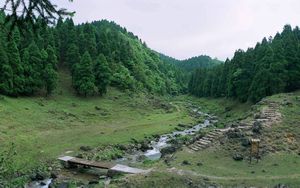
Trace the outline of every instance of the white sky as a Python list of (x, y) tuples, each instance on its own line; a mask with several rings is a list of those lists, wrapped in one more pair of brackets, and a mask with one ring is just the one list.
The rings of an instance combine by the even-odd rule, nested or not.
[(300, 0), (74, 0), (73, 4), (65, 0), (54, 0), (55, 3), (77, 13), (73, 19), (77, 23), (105, 19), (113, 21), (137, 35), (148, 44), (150, 48), (176, 58), (183, 59), (204, 54), (224, 60), (228, 57), (231, 58), (235, 50), (254, 46), (256, 42), (261, 41), (263, 37), (274, 36), (278, 30), (280, 32), (285, 24), (291, 24), (293, 27), (300, 24)]

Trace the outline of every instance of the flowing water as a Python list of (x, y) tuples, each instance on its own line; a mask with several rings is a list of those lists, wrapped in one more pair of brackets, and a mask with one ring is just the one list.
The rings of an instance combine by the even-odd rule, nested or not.
[(162, 155), (161, 150), (167, 147), (172, 145), (168, 143), (168, 142), (175, 138), (179, 136), (191, 135), (195, 135), (196, 134), (202, 129), (212, 125), (213, 124), (217, 122), (215, 116), (210, 115), (206, 113), (201, 112), (199, 109), (193, 109), (193, 112), (199, 116), (203, 116), (206, 118), (204, 122), (200, 124), (198, 124), (191, 128), (183, 130), (184, 131), (177, 131), (167, 134), (162, 135), (157, 139), (151, 141), (149, 145), (150, 148), (153, 148), (145, 152), (137, 151), (134, 154), (128, 155), (124, 158), (120, 159), (117, 160), (117, 162), (125, 164), (129, 164), (133, 162), (133, 163), (143, 156), (150, 160), (158, 160), (160, 159)]
[(26, 188), (49, 188), (50, 183), (51, 185), (52, 179), (45, 179), (47, 180), (40, 181), (36, 181), (32, 182), (29, 184), (24, 187)]

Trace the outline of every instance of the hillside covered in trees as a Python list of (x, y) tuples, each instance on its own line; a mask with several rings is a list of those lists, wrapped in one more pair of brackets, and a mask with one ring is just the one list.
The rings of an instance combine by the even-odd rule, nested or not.
[(210, 69), (202, 68), (195, 71), (192, 76), (188, 86), (190, 93), (200, 97), (228, 97), (237, 99), (242, 102), (251, 101), (256, 102), (266, 96), (269, 96), (277, 93), (294, 91), (300, 88), (300, 31), (299, 27), (292, 28), (290, 25), (286, 25), (281, 33), (277, 33), (274, 38), (264, 39), (253, 48), (248, 48), (247, 51), (237, 50), (231, 60), (227, 59), (225, 63), (214, 67)]
[(184, 70), (184, 71), (191, 72), (196, 69), (199, 68), (210, 68), (223, 63), (223, 62), (215, 58), (216, 59), (213, 59), (210, 57), (206, 55), (202, 55), (183, 60), (178, 60), (174, 58), (161, 54), (160, 55), (161, 60), (167, 63), (172, 64)]
[[(182, 92), (184, 88), (184, 84), (181, 78), (184, 75), (173, 65), (167, 64), (160, 60), (159, 55), (147, 47), (139, 38), (113, 22), (104, 20), (86, 24), (75, 25), (71, 19), (61, 20), (53, 27), (48, 26), (40, 20), (34, 26), (30, 23), (24, 24), (27, 28), (24, 33), (24, 28), (21, 33), (16, 27), (11, 33), (9, 24), (1, 27), (0, 40), (0, 94), (12, 96), (30, 96), (42, 93), (50, 94), (55, 90), (58, 80), (58, 70), (67, 67), (72, 75), (72, 85), (78, 95), (84, 96), (95, 95), (102, 95), (106, 93), (106, 88), (110, 85), (122, 90), (143, 91), (159, 94), (176, 94)], [(1, 11), (0, 18), (1, 25), (3, 25), (6, 15)]]

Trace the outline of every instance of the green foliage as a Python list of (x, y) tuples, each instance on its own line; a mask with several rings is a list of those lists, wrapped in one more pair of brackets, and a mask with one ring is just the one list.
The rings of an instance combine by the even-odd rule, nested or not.
[(98, 89), (98, 91), (100, 94), (101, 95), (105, 94), (107, 92), (107, 88), (110, 83), (110, 79), (111, 71), (108, 65), (108, 63), (104, 55), (102, 54), (101, 53), (96, 61), (94, 69), (95, 77), (95, 84)]
[(199, 68), (208, 68), (213, 67), (217, 65), (222, 64), (223, 62), (217, 59), (212, 59), (211, 57), (203, 55), (195, 57), (190, 58), (185, 60), (178, 60), (171, 57), (166, 56), (162, 54), (160, 54), (160, 58), (165, 62), (176, 65), (177, 66), (182, 69), (187, 70), (185, 71), (191, 72), (196, 69)]
[(6, 51), (4, 50), (4, 46), (0, 45), (0, 73), (1, 71), (0, 78), (0, 92), (4, 94), (10, 94), (12, 89), (13, 79), (13, 71), (11, 66), (10, 66), (8, 57)]
[(132, 90), (134, 89), (135, 81), (133, 76), (131, 76), (130, 72), (125, 66), (121, 65), (118, 68), (117, 72), (113, 74), (112, 81), (112, 85), (117, 87), (121, 89), (128, 89)]
[(89, 53), (87, 52), (85, 52), (81, 59), (80, 63), (77, 63), (74, 68), (74, 80), (73, 78), (74, 83), (73, 83), (76, 90), (79, 95), (90, 96), (88, 95), (93, 95), (95, 92), (95, 78), (93, 74), (93, 66), (91, 57)]
[[(144, 91), (159, 94), (176, 94), (186, 91), (187, 78), (184, 72), (174, 65), (167, 64), (160, 59), (158, 53), (154, 52), (141, 42), (139, 38), (113, 22), (109, 22), (105, 20), (82, 24), (80, 25), (75, 25), (72, 19), (69, 18), (65, 20), (59, 19), (55, 27), (49, 27), (43, 23), (42, 19), (38, 19), (35, 23), (34, 27), (29, 23), (23, 21), (27, 28), (27, 31), (22, 30), (22, 35), (20, 35), (18, 27), (12, 31), (12, 41), (6, 41), (7, 28), (0, 28), (4, 36), (0, 36), (3, 50), (1, 53), (3, 63), (1, 65), (2, 74), (0, 80), (0, 93), (13, 96), (28, 95), (33, 95), (41, 93), (51, 94), (56, 89), (57, 77), (57, 70), (64, 68), (69, 68), (73, 78), (73, 86), (79, 95), (90, 95), (95, 94), (97, 90), (100, 95), (104, 95), (109, 85), (124, 89), (139, 91)], [(81, 56), (87, 52), (91, 55), (89, 59), (85, 58), (84, 63), (88, 64), (87, 68), (80, 66), (83, 62)], [(0, 21), (4, 22), (5, 14), (1, 14)], [(87, 75), (82, 77), (83, 71), (88, 71), (89, 79)]]
[(57, 58), (55, 54), (54, 49), (50, 46), (48, 46), (47, 51), (47, 58), (45, 63), (44, 61), (44, 72), (43, 74), (44, 78), (44, 82), (47, 93), (47, 95), (52, 93), (53, 91), (56, 87), (57, 86), (58, 74), (56, 70), (57, 64)]
[(287, 24), (281, 34), (277, 33), (275, 37), (268, 40), (265, 38), (253, 48), (249, 48), (247, 51), (239, 50), (235, 52), (233, 59), (226, 61), (224, 65), (219, 65), (210, 69), (204, 69), (196, 70), (191, 77), (189, 84), (189, 91), (196, 96), (217, 97), (221, 97), (225, 96), (238, 99), (239, 101), (244, 102), (248, 101), (257, 102), (264, 97), (272, 95), (277, 93), (294, 91), (300, 88), (300, 62), (299, 55), (300, 35), (299, 27), (293, 29)]

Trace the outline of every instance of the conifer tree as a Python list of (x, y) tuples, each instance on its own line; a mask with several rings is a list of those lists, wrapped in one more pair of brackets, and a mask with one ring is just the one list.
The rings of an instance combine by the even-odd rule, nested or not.
[(106, 93), (107, 92), (107, 88), (110, 83), (110, 77), (111, 71), (108, 65), (108, 63), (104, 55), (102, 54), (100, 54), (96, 61), (94, 70), (95, 78), (95, 84), (98, 89), (99, 94), (102, 95)]
[(44, 71), (43, 76), (44, 74), (44, 83), (47, 93), (47, 95), (51, 94), (56, 87), (57, 86), (58, 74), (56, 70), (57, 70), (57, 58), (53, 49), (52, 46), (48, 46), (47, 51), (47, 60), (44, 64)]
[(91, 57), (88, 52), (85, 52), (81, 59), (80, 63), (78, 63), (75, 65), (74, 72), (74, 86), (76, 90), (79, 95), (85, 95), (83, 96), (93, 95), (95, 92), (95, 78), (93, 72), (93, 66)]
[(11, 39), (8, 44), (7, 51), (8, 58), (10, 66), (12, 70), (13, 78), (11, 91), (11, 95), (17, 96), (18, 95), (23, 92), (24, 82), (24, 78), (23, 67), (21, 63), (20, 54), (16, 44), (13, 39)]
[[(10, 65), (8, 57), (6, 52), (3, 47), (5, 46), (1, 45), (0, 46), (0, 91), (2, 94), (6, 94), (9, 95), (14, 92), (12, 90), (13, 88), (13, 71), (11, 66)], [(2, 40), (1, 42), (3, 42)]]
[[(28, 48), (28, 52), (29, 54), (24, 53), (25, 63), (28, 67), (27, 68), (27, 76), (29, 76), (27, 84), (28, 90), (29, 91), (31, 91), (30, 94), (34, 94), (37, 91), (42, 88), (43, 84), (42, 71), (44, 66), (43, 65), (43, 58), (45, 58), (46, 53), (41, 54), (41, 52), (35, 42), (32, 42), (30, 46)], [(27, 56), (28, 54), (29, 58)]]

